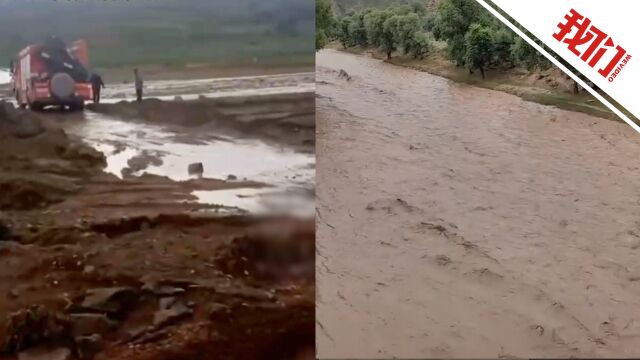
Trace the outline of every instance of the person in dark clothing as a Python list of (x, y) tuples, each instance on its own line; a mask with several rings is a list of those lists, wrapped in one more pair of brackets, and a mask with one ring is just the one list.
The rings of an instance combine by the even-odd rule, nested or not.
[(92, 85), (93, 99), (94, 104), (99, 104), (100, 100), (100, 97), (101, 89), (106, 87), (100, 75), (94, 72), (91, 76), (90, 81)]
[(137, 102), (141, 102), (142, 101), (143, 91), (143, 80), (137, 68), (135, 69), (134, 70), (135, 84), (136, 96)]

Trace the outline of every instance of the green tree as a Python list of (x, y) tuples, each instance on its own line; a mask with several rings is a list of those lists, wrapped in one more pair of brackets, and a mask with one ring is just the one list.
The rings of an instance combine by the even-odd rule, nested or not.
[(439, 39), (448, 40), (466, 33), (472, 23), (480, 23), (479, 19), (484, 10), (473, 0), (442, 0), (439, 4), (435, 24), (434, 35)]
[(433, 32), (436, 24), (436, 14), (434, 13), (427, 13), (423, 18), (423, 28), (424, 30), (429, 32)]
[(335, 21), (331, 0), (316, 0), (316, 50), (324, 48), (328, 42), (328, 38), (331, 34)]
[(487, 24), (492, 22), (491, 18), (484, 9), (473, 0), (442, 0), (438, 6), (437, 15), (433, 27), (433, 33), (437, 40), (446, 40), (449, 57), (459, 65), (464, 65), (466, 52), (464, 38), (470, 27), (473, 23)]
[(349, 31), (351, 19), (350, 17), (344, 17), (340, 19), (337, 31), (337, 37), (339, 41), (345, 49), (350, 45), (350, 36)]
[(348, 30), (350, 39), (350, 46), (367, 46), (368, 44), (367, 33), (365, 28), (364, 21), (365, 14), (359, 13), (352, 16), (350, 21)]
[(512, 47), (514, 43), (514, 33), (504, 27), (500, 27), (494, 34), (494, 57), (493, 61), (500, 64), (506, 64), (513, 67), (514, 62), (511, 55)]
[(465, 64), (470, 70), (476, 68), (480, 70), (483, 80), (485, 77), (484, 69), (491, 61), (493, 57), (494, 45), (493, 33), (490, 28), (480, 24), (472, 24), (470, 27), (468, 32), (465, 37), (466, 52), (465, 55)]
[(411, 50), (411, 45), (413, 44), (415, 35), (420, 31), (420, 19), (418, 15), (414, 13), (402, 16), (399, 16), (394, 30), (394, 40), (397, 45), (402, 47), (405, 53), (409, 53)]
[(426, 14), (426, 10), (424, 2), (420, 1), (413, 1), (410, 5), (412, 12), (420, 16), (424, 16)]
[(428, 34), (424, 32), (417, 32), (414, 36), (409, 46), (409, 53), (416, 59), (423, 59), (427, 56), (431, 49), (431, 40)]
[(525, 66), (530, 70), (537, 68), (547, 68), (550, 66), (550, 62), (541, 54), (533, 47), (520, 37), (516, 37), (510, 49), (511, 57), (517, 64)]
[(395, 35), (397, 27), (398, 21), (400, 17), (399, 15), (394, 15), (385, 20), (383, 26), (383, 30), (381, 38), (381, 43), (380, 47), (387, 55), (387, 59), (391, 59), (392, 52), (396, 50), (397, 46), (395, 40)]
[(390, 12), (384, 11), (375, 10), (370, 12), (364, 16), (364, 22), (365, 30), (367, 35), (368, 43), (375, 46), (380, 46), (382, 37), (384, 23), (389, 16)]
[(315, 42), (316, 50), (319, 50), (324, 48), (328, 42), (328, 38), (326, 36), (324, 31), (317, 31), (315, 37)]

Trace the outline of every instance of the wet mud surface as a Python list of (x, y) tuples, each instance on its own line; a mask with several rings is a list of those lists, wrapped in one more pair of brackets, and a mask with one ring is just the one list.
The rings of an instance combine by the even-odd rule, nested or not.
[[(0, 269), (0, 327), (0, 359), (305, 359), (314, 357), (314, 264), (315, 224), (308, 208), (313, 207), (315, 166), (313, 147), (253, 135), (236, 129), (226, 131), (201, 120), (197, 125), (174, 122), (155, 114), (147, 103), (134, 117), (116, 108), (73, 113), (51, 111), (37, 114), (15, 110), (5, 102), (0, 109)], [(280, 212), (264, 210), (263, 194), (270, 194), (284, 204)], [(190, 108), (179, 106), (164, 105), (163, 112), (174, 118)], [(189, 175), (188, 168), (194, 163), (201, 163), (202, 172)], [(303, 210), (293, 210), (288, 199), (298, 203)]]
[[(507, 94), (454, 83), (428, 74), (386, 64), (370, 58), (323, 50), (317, 55), (318, 77), (318, 193), (317, 314), (318, 354), (319, 358), (380, 357), (418, 358), (523, 357), (632, 357), (640, 353), (640, 284), (638, 277), (640, 191), (636, 185), (640, 167), (638, 134), (624, 124), (527, 102)], [(350, 82), (340, 77), (340, 69), (349, 74)]]

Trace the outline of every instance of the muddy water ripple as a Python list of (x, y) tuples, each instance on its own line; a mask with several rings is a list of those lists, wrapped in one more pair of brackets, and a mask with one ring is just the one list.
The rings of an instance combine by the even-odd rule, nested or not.
[[(367, 57), (326, 50), (318, 54), (317, 152), (318, 156), (318, 339), (320, 357), (455, 357), (628, 356), (640, 354), (640, 267), (637, 260), (640, 255), (640, 186), (640, 136), (625, 124), (535, 104), (507, 94), (455, 83), (429, 74), (395, 66)], [(340, 69), (352, 76), (351, 82), (337, 77)]]

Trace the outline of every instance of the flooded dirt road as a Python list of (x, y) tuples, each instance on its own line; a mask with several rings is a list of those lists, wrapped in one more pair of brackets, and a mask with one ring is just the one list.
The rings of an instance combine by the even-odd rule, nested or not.
[[(42, 115), (50, 118), (66, 132), (80, 138), (106, 156), (107, 165), (105, 171), (120, 177), (124, 175), (138, 176), (145, 173), (168, 177), (175, 181), (184, 181), (192, 178), (187, 169), (191, 163), (203, 163), (202, 177), (234, 181), (252, 181), (262, 183), (261, 189), (240, 187), (235, 190), (226, 189), (210, 191), (197, 190), (192, 193), (196, 201), (256, 213), (284, 213), (305, 216), (313, 216), (315, 205), (314, 197), (315, 157), (310, 146), (288, 146), (278, 141), (265, 142), (262, 138), (245, 134), (244, 129), (235, 132), (223, 131), (214, 122), (222, 117), (237, 116), (239, 121), (270, 119), (276, 121), (303, 115), (308, 126), (313, 120), (313, 104), (301, 99), (315, 90), (314, 73), (287, 74), (213, 79), (148, 81), (145, 86), (145, 96), (151, 99), (141, 107), (123, 102), (135, 100), (135, 93), (131, 84), (109, 84), (103, 92), (102, 101), (108, 105), (80, 113), (46, 111)], [(3, 98), (8, 101), (13, 101), (6, 91)]]
[[(319, 358), (402, 357), (628, 357), (640, 354), (640, 220), (640, 189), (637, 185), (640, 174), (640, 136), (624, 124), (527, 102), (511, 95), (454, 83), (425, 73), (394, 66), (366, 57), (325, 50), (317, 54), (317, 137), (318, 173), (317, 314), (318, 354)], [(352, 79), (339, 78), (340, 69), (346, 71)]]
[[(304, 359), (312, 357), (314, 346), (315, 150), (315, 95), (303, 89), (314, 84), (287, 84), (298, 90), (287, 90), (277, 83), (260, 87), (260, 80), (228, 80), (238, 87), (209, 93), (218, 80), (163, 82), (177, 89), (161, 95), (170, 100), (146, 99), (140, 104), (116, 99), (107, 93), (107, 104), (89, 105), (84, 113), (51, 109), (40, 112), (16, 109), (13, 104), (0, 101), (0, 359), (38, 358), (148, 360), (171, 359)], [(190, 88), (195, 99), (172, 99)]]

